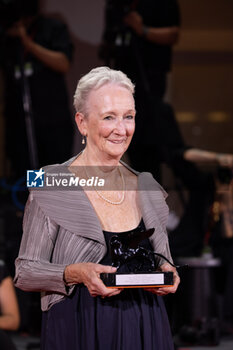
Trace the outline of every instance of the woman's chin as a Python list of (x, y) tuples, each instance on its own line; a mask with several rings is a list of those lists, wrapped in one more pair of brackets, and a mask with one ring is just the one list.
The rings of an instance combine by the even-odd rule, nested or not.
[(125, 152), (126, 152), (127, 148), (124, 143), (124, 145), (115, 145), (111, 147), (108, 148), (107, 153), (108, 155), (113, 157), (114, 158), (121, 158)]

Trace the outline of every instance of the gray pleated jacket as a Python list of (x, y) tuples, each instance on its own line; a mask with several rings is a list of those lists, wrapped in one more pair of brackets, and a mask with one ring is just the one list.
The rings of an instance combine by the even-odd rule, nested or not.
[[(18, 258), (16, 260), (16, 273), (14, 281), (17, 287), (26, 291), (41, 291), (41, 306), (43, 311), (47, 310), (54, 304), (60, 301), (72, 292), (74, 286), (67, 288), (63, 280), (63, 272), (67, 265), (80, 262), (91, 262), (98, 263), (106, 253), (107, 249), (100, 222), (91, 203), (84, 192), (80, 189), (67, 191), (61, 190), (31, 190), (25, 209), (23, 224), (23, 234)], [(166, 225), (168, 214), (168, 208), (165, 201), (166, 193), (159, 184), (155, 181), (150, 173), (136, 173), (138, 177), (139, 202), (142, 215), (146, 228), (155, 228), (154, 234), (150, 238), (154, 251), (162, 254), (171, 260), (166, 229)], [(70, 166), (75, 157), (61, 165)]]

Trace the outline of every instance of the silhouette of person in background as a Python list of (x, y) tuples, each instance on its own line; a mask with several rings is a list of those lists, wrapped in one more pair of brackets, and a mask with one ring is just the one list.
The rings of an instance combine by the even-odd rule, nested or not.
[(69, 105), (64, 75), (69, 70), (73, 47), (66, 26), (59, 20), (45, 17), (39, 13), (39, 0), (21, 0), (13, 2), (13, 11), (7, 15), (12, 17), (5, 29), (1, 42), (1, 60), (5, 74), (5, 110), (6, 144), (6, 154), (11, 163), (12, 172), (15, 177), (22, 176), (30, 166), (28, 154), (29, 153), (28, 138), (26, 131), (24, 104), (22, 97), (22, 92), (25, 88), (23, 76), (27, 77), (31, 103), (32, 114), (34, 125), (38, 157), (38, 166), (59, 162), (71, 155), (73, 133), (72, 122), (69, 109)]
[(223, 295), (223, 317), (222, 332), (233, 334), (233, 302), (232, 298), (233, 278), (233, 173), (227, 169), (220, 168), (218, 171), (217, 188), (211, 212), (211, 222), (209, 243), (211, 246), (215, 255), (221, 259), (222, 265), (221, 273), (218, 276), (218, 292)]
[(166, 89), (167, 74), (171, 68), (172, 46), (177, 42), (179, 34), (180, 17), (178, 5), (176, 0), (162, 0), (156, 1), (152, 0), (138, 1), (133, 1), (123, 0), (119, 2), (108, 0), (106, 4), (105, 19), (105, 28), (103, 36), (103, 44), (100, 51), (101, 57), (105, 59), (106, 63), (110, 63), (110, 58), (112, 58), (114, 67), (123, 71), (129, 76), (136, 86), (135, 96), (137, 115), (137, 125), (135, 133), (135, 138), (128, 152), (131, 164), (137, 169), (145, 169), (147, 161), (145, 157), (149, 157), (149, 167), (154, 176), (159, 179), (158, 163), (159, 151), (153, 152), (153, 161), (151, 161), (151, 147), (158, 148), (162, 144), (163, 138), (158, 130), (159, 124), (159, 115), (158, 110), (163, 100)]
[[(177, 0), (152, 0), (136, 1), (122, 0), (117, 3), (113, 0), (109, 0), (106, 7), (105, 20), (105, 29), (100, 54), (107, 64), (113, 64), (115, 68), (124, 71), (133, 81), (136, 85), (135, 98), (137, 115), (135, 136), (128, 150), (129, 160), (134, 169), (150, 171), (158, 181), (162, 182), (160, 169), (161, 163), (166, 163), (172, 171), (175, 179), (175, 190), (179, 192), (183, 209), (183, 213), (176, 227), (170, 228), (169, 241), (173, 257), (188, 256), (200, 256), (204, 247), (208, 225), (208, 217), (215, 195), (215, 183), (213, 175), (200, 170), (195, 163), (207, 163), (226, 168), (233, 168), (233, 154), (222, 154), (199, 149), (186, 145), (179, 129), (172, 106), (164, 102), (167, 74), (171, 70), (172, 52), (173, 45), (177, 43), (179, 37), (180, 15)], [(224, 316), (232, 330), (233, 309), (231, 299), (232, 287), (232, 239), (227, 241), (221, 238), (222, 231), (219, 235), (214, 234), (211, 240), (215, 254), (221, 257), (226, 270), (226, 280), (224, 284)], [(188, 194), (186, 198), (181, 194), (185, 189)]]
[(166, 90), (167, 73), (171, 70), (172, 52), (173, 45), (177, 43), (179, 37), (180, 13), (177, 0), (156, 0), (135, 1), (124, 0), (117, 2), (113, 0), (107, 0), (105, 15), (105, 28), (103, 36), (103, 43), (100, 50), (100, 56), (109, 64), (113, 64), (115, 68), (123, 71), (136, 83), (135, 98), (137, 115), (136, 116), (136, 125), (135, 136), (128, 150), (129, 159), (132, 166), (139, 171), (145, 170), (151, 172), (157, 180), (161, 182), (160, 165), (165, 162), (171, 169), (177, 182), (181, 181), (183, 186), (190, 192), (188, 201), (183, 202), (184, 208), (184, 214), (177, 228), (170, 236), (173, 256), (188, 255), (199, 255), (203, 245), (203, 240), (206, 228), (206, 217), (209, 206), (212, 202), (214, 193), (214, 181), (211, 175), (203, 173), (192, 162), (211, 162), (223, 166), (233, 166), (233, 155), (219, 154), (194, 148), (185, 144), (177, 123), (172, 106), (163, 101)]

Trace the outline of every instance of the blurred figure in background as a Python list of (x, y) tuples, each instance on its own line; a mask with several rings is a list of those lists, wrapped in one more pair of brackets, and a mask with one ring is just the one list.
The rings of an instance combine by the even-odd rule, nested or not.
[(159, 100), (163, 99), (166, 89), (166, 82), (167, 74), (171, 68), (171, 64), (172, 46), (178, 41), (180, 20), (179, 8), (176, 0), (122, 0), (118, 1), (114, 0), (106, 0), (105, 23), (105, 28), (103, 36), (103, 44), (100, 51), (100, 55), (105, 59), (107, 64), (114, 58), (114, 65), (118, 68), (126, 71), (137, 87), (138, 93), (148, 93), (152, 94), (154, 99)]
[(231, 170), (219, 168), (217, 175), (217, 188), (214, 201), (211, 210), (210, 234), (209, 243), (211, 246), (215, 255), (221, 259), (222, 265), (221, 273), (218, 274), (218, 292), (223, 295), (223, 317), (222, 332), (228, 334), (233, 334), (233, 301), (232, 297), (233, 281), (233, 171)]
[[(13, 176), (18, 177), (25, 174), (25, 170), (33, 166), (28, 158), (31, 151), (37, 153), (37, 167), (45, 164), (60, 162), (70, 156), (72, 151), (73, 130), (64, 75), (69, 69), (72, 56), (72, 44), (66, 26), (58, 20), (42, 16), (39, 12), (39, 0), (9, 0), (3, 7), (1, 3), (1, 20), (3, 24), (1, 30), (1, 54), (0, 58), (5, 74), (5, 105), (6, 149), (7, 156), (10, 161)], [(28, 114), (34, 127), (28, 129), (28, 122), (26, 118)], [(29, 142), (31, 137), (36, 143), (32, 146)]]
[(172, 48), (177, 42), (179, 38), (180, 14), (177, 0), (119, 0), (106, 0), (105, 21), (105, 28), (103, 36), (103, 43), (100, 49), (100, 56), (106, 63), (124, 71), (133, 81), (136, 85), (135, 98), (137, 115), (136, 116), (137, 125), (134, 138), (128, 150), (129, 159), (132, 166), (138, 170), (145, 170), (151, 172), (156, 179), (161, 182), (161, 164), (166, 163), (174, 174), (176, 190), (181, 193), (180, 189), (186, 189), (189, 193), (188, 199), (181, 198), (184, 212), (179, 224), (170, 236), (173, 256), (180, 256), (199, 255), (202, 249), (204, 236), (206, 228), (208, 210), (213, 200), (215, 187), (212, 175), (200, 171), (194, 163), (212, 163), (220, 166), (233, 167), (233, 156), (228, 154), (220, 154), (194, 148), (185, 144), (177, 122), (172, 106), (164, 102), (164, 97), (166, 90), (166, 83), (168, 74), (171, 69), (172, 55)]
[[(143, 169), (147, 168), (159, 181), (159, 176), (158, 165), (160, 156), (159, 151), (163, 141), (163, 135), (161, 135), (159, 128), (159, 123), (161, 118), (159, 110), (166, 91), (166, 87), (167, 75), (171, 68), (172, 46), (177, 42), (179, 34), (180, 17), (178, 5), (176, 0), (144, 0), (146, 1), (124, 0), (119, 1), (111, 0), (106, 0), (105, 23), (105, 28), (103, 36), (103, 44), (100, 50), (100, 56), (104, 59), (107, 64), (113, 64), (116, 69), (119, 69), (126, 73), (136, 85), (135, 96), (137, 115), (137, 127), (135, 133), (135, 137), (130, 147), (128, 152), (132, 166), (138, 169)], [(151, 152), (153, 155), (153, 160), (151, 157)]]
[(19, 326), (20, 320), (18, 304), (14, 287), (12, 279), (9, 274), (6, 267), (5, 263), (0, 259), (0, 344), (1, 350), (15, 350), (15, 347), (11, 341), (11, 340), (5, 331), (13, 330), (17, 330)]
[[(26, 175), (26, 169), (34, 169), (30, 156), (32, 152), (37, 154), (36, 168), (51, 163), (59, 163), (72, 156), (73, 129), (65, 78), (65, 74), (69, 69), (72, 59), (73, 47), (67, 27), (62, 21), (42, 15), (39, 9), (39, 0), (0, 0), (0, 62), (4, 75), (4, 91), (5, 147), (6, 157), (10, 167), (5, 168), (5, 175), (11, 177), (13, 181)], [(7, 247), (15, 247), (21, 233), (21, 225), (20, 214), (15, 207), (19, 201), (12, 202), (12, 197), (8, 198), (6, 194), (0, 205), (2, 210), (1, 214), (5, 224), (5, 240), (11, 242)], [(36, 296), (26, 295), (21, 292), (18, 294), (21, 311), (21, 328), (27, 332), (35, 332), (35, 328), (40, 322), (40, 314), (35, 312), (37, 306), (39, 311), (39, 298), (35, 301)], [(24, 203), (26, 191), (17, 194), (20, 202)], [(14, 250), (7, 255), (13, 260)], [(30, 136), (34, 142), (32, 146), (29, 142)], [(29, 118), (34, 125), (29, 125)]]
[[(161, 172), (161, 166), (164, 162), (170, 169), (174, 179), (173, 188), (167, 189), (177, 193), (177, 197), (182, 209), (182, 214), (171, 216), (175, 213), (171, 212), (169, 223), (173, 223), (168, 227), (170, 248), (174, 258), (182, 256), (201, 256), (206, 244), (206, 233), (209, 228), (208, 223), (209, 211), (214, 201), (216, 187), (213, 173), (200, 170), (197, 164), (210, 164), (230, 170), (233, 166), (233, 155), (220, 153), (197, 149), (185, 143), (176, 120), (175, 113), (171, 105), (164, 102), (166, 90), (168, 73), (171, 69), (172, 57), (172, 49), (179, 39), (180, 13), (177, 0), (146, 0), (142, 1), (126, 0), (106, 0), (105, 23), (105, 28), (103, 36), (103, 43), (100, 48), (100, 57), (109, 65), (126, 73), (136, 85), (135, 95), (136, 109), (136, 126), (135, 135), (128, 150), (129, 162), (135, 169), (151, 172), (156, 179), (163, 183)], [(224, 250), (224, 264), (226, 268), (226, 283), (224, 283), (224, 298), (226, 317), (230, 318), (232, 307), (230, 302), (232, 274), (232, 251), (228, 240), (226, 250), (217, 243), (213, 250), (219, 257)]]

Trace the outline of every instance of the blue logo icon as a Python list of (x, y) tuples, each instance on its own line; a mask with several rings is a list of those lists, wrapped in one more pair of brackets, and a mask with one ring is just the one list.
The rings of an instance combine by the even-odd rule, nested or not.
[(42, 168), (41, 169), (37, 171), (35, 170), (28, 170), (27, 173), (27, 187), (43, 187), (44, 185), (44, 175), (45, 173)]

